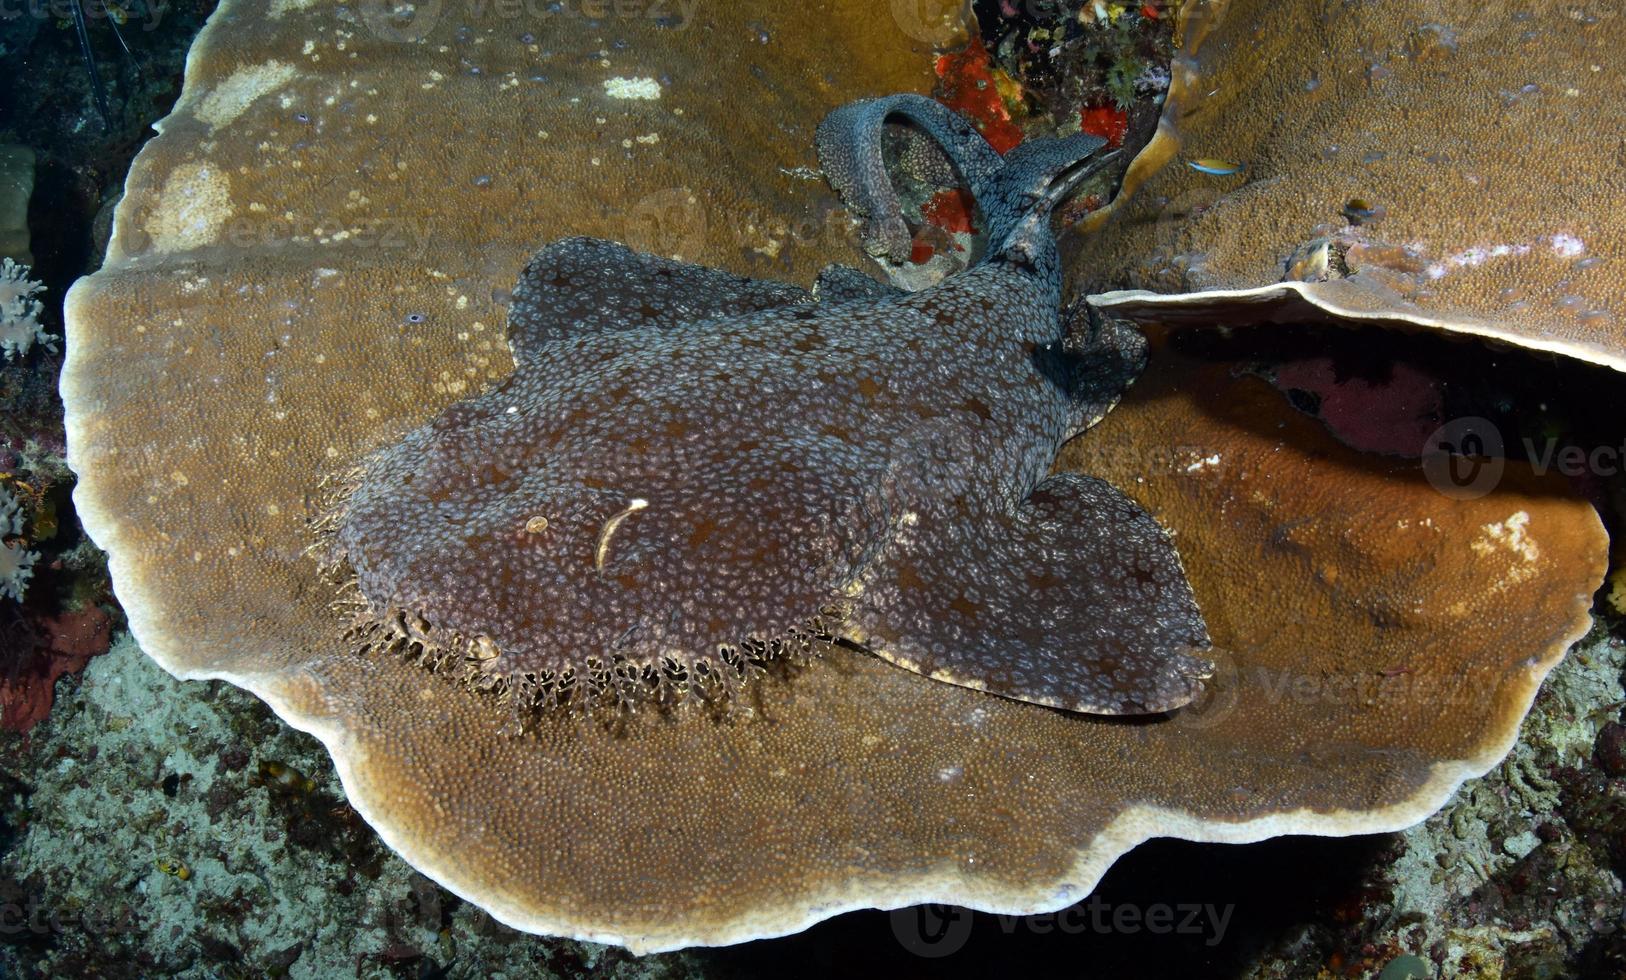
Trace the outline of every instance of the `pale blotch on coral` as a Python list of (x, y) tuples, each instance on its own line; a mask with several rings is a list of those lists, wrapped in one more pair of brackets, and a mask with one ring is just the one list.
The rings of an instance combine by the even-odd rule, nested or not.
[(43, 284), (29, 278), (29, 269), (7, 258), (0, 261), (0, 347), (8, 360), (25, 355), (35, 343), (40, 343), (51, 350), (55, 350), (55, 340), (45, 333), (39, 319), (44, 306), (35, 296), (44, 289)]

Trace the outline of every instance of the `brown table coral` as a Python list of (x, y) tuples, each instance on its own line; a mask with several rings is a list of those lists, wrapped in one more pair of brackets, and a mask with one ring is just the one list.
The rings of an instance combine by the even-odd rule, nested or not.
[(1461, 501), (1437, 493), (1416, 467), (1345, 450), (1259, 382), (1165, 344), (1127, 400), (1063, 460), (1114, 482), (1172, 530), (1224, 663), (1205, 704), (1135, 724), (1062, 712), (933, 681), (857, 651), (837, 649), (786, 676), (765, 678), (728, 714), (545, 715), (523, 738), (504, 732), (504, 713), (400, 657), (356, 654), (310, 547), (325, 483), (513, 369), (502, 326), (507, 292), (536, 245), (571, 233), (646, 242), (736, 272), (808, 282), (821, 264), (862, 254), (827, 222), (835, 202), (807, 175), (814, 124), (836, 103), (928, 83), (928, 55), (861, 4), (703, 5), (689, 24), (551, 17), (539, 24), (449, 7), (403, 22), (298, 2), (225, 4), (197, 44), (181, 104), (135, 165), (105, 267), (69, 297), (70, 355), (63, 382), (80, 514), (104, 548), (136, 636), (173, 673), (240, 684), (328, 745), (353, 805), (414, 865), (516, 927), (657, 949), (786, 933), (848, 908), (942, 901), (1027, 913), (1080, 899), (1123, 850), (1155, 834), (1235, 842), (1285, 833), (1353, 833), (1417, 821), (1505, 752), (1541, 678), (1587, 625), (1590, 596), (1603, 575), (1603, 530), (1589, 505), (1514, 466), (1490, 495)]
[(1626, 192), (1618, 134), (1626, 127), (1626, 85), (1614, 9), (1539, 2), (1480, 3), (1403, 0), (1331, 5), (1307, 0), (1194, 0), (1186, 9), (1185, 37), (1160, 135), (1135, 164), (1132, 183), (1145, 186), (1115, 207), (1101, 234), (1085, 243), (1073, 267), (1079, 285), (1102, 292), (1095, 304), (1118, 315), (1185, 323), (1325, 320), (1425, 327), (1474, 335), (1626, 369), (1626, 295), (1612, 266), (1626, 247), (1626, 225), (1614, 203)]

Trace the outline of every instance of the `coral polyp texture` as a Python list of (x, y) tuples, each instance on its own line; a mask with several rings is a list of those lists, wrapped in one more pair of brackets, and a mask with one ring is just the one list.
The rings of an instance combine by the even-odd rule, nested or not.
[[(413, 866), (515, 927), (655, 950), (784, 934), (844, 910), (941, 901), (1025, 914), (1081, 899), (1125, 850), (1154, 835), (1218, 841), (1389, 830), (1415, 822), (1505, 754), (1541, 680), (1588, 625), (1607, 545), (1598, 515), (1561, 480), (1509, 461), (1500, 484), (1471, 501), (1438, 494), (1415, 465), (1342, 447), (1231, 358), (1155, 337), (1143, 378), (1107, 413), (1144, 352), (1133, 334), (1108, 323), (1053, 345), (1062, 319), (1038, 201), (1027, 198), (987, 260), (929, 290), (903, 296), (835, 264), (866, 261), (831, 190), (807, 177), (820, 119), (855, 99), (930, 85), (931, 50), (863, 3), (699, 4), (692, 23), (507, 18), (501, 5), (395, 7), (226, 1), (196, 44), (181, 101), (133, 167), (104, 268), (71, 291), (63, 388), (79, 515), (103, 548), (134, 636), (176, 676), (229, 680), (325, 743), (354, 808)], [(586, 655), (503, 619), (562, 611), (572, 640), (595, 641), (626, 621), (639, 669), (661, 650), (643, 631), (692, 653), (718, 636), (794, 629), (834, 585), (850, 638), (753, 678), (726, 711), (535, 711), (516, 732), (511, 701), (465, 683), (488, 660), (538, 672)], [(1140, 662), (1004, 676), (987, 627), (1020, 625), (1034, 645), (1092, 639), (1078, 609), (1090, 577), (1055, 582), (1077, 554), (1133, 562), (1143, 605), (1096, 605), (1154, 625), (1177, 684), (1166, 702)], [(1160, 704), (1193, 702), (1134, 722), (1033, 704), (1066, 682)], [(398, 628), (429, 655), (443, 626), (458, 670), (425, 671), (421, 656), (358, 650), (356, 614), (380, 632)], [(909, 124), (909, 111), (839, 114), (821, 142), (866, 160), (878, 126)], [(785, 552), (736, 609), (702, 591), (755, 562), (764, 543)], [(551, 608), (481, 566), (488, 549), (539, 581), (570, 572)], [(592, 579), (651, 567), (679, 585), (676, 619), (642, 591)], [(876, 168), (857, 164), (846, 187), (877, 228), (890, 223)], [(702, 489), (675, 467), (638, 469), (633, 430), (652, 428), (648, 448), (715, 478)], [(871, 498), (870, 433), (905, 466)], [(762, 512), (755, 476), (790, 494), (778, 523)], [(489, 587), (471, 610), (444, 601), (476, 581)], [(1045, 170), (1043, 144), (1000, 163)], [(874, 512), (819, 523), (833, 500)], [(774, 391), (804, 413), (760, 417)], [(995, 346), (948, 359), (955, 335)], [(642, 391), (665, 398), (662, 416), (636, 406)], [(352, 590), (335, 585), (333, 559), (355, 574)], [(593, 445), (623, 452), (590, 470)], [(798, 344), (842, 354), (817, 365)], [(559, 441), (513, 454), (518, 438)], [(1028, 593), (1067, 601), (1019, 608)], [(591, 253), (591, 270), (553, 271)], [(580, 370), (549, 374), (555, 353)], [(918, 383), (936, 365), (943, 392)]]
[(54, 341), (45, 331), (39, 319), (43, 312), (43, 303), (36, 297), (44, 288), (42, 284), (29, 278), (29, 269), (7, 258), (0, 260), (0, 349), (8, 360), (26, 355), (37, 342), (54, 349)]
[(1196, 0), (1187, 6), (1182, 48), (1159, 135), (1131, 168), (1146, 179), (1138, 193), (1115, 206), (1103, 232), (1080, 248), (1071, 276), (1104, 312), (1173, 324), (1335, 322), (1446, 330), (1626, 369), (1626, 290), (1611, 269), (1626, 249), (1626, 219), (1608, 203), (1622, 194), (1620, 132), (1626, 125), (1626, 84), (1616, 11), (1595, 6), (1520, 2), (1481, 4), (1410, 0), (1330, 5), (1311, 0)]

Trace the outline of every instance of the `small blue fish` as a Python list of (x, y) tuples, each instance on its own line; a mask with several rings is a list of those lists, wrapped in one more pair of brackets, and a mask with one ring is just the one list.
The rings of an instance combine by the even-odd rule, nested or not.
[(1235, 163), (1216, 158), (1204, 158), (1187, 161), (1189, 167), (1201, 173), (1218, 176), (1227, 176), (1239, 173), (1246, 169), (1245, 164)]

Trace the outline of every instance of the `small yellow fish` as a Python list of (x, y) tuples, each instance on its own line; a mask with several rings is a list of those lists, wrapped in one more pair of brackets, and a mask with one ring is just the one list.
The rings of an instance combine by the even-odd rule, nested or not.
[(157, 869), (182, 881), (188, 881), (192, 876), (192, 871), (186, 864), (178, 859), (168, 858), (158, 858), (155, 862)]
[(259, 768), (260, 780), (269, 788), (279, 792), (297, 795), (308, 795), (316, 789), (315, 782), (291, 766), (274, 760), (261, 761)]
[(1245, 169), (1245, 165), (1216, 158), (1202, 158), (1188, 161), (1188, 166), (1197, 171), (1202, 173), (1219, 176), (1226, 176), (1238, 173)]

